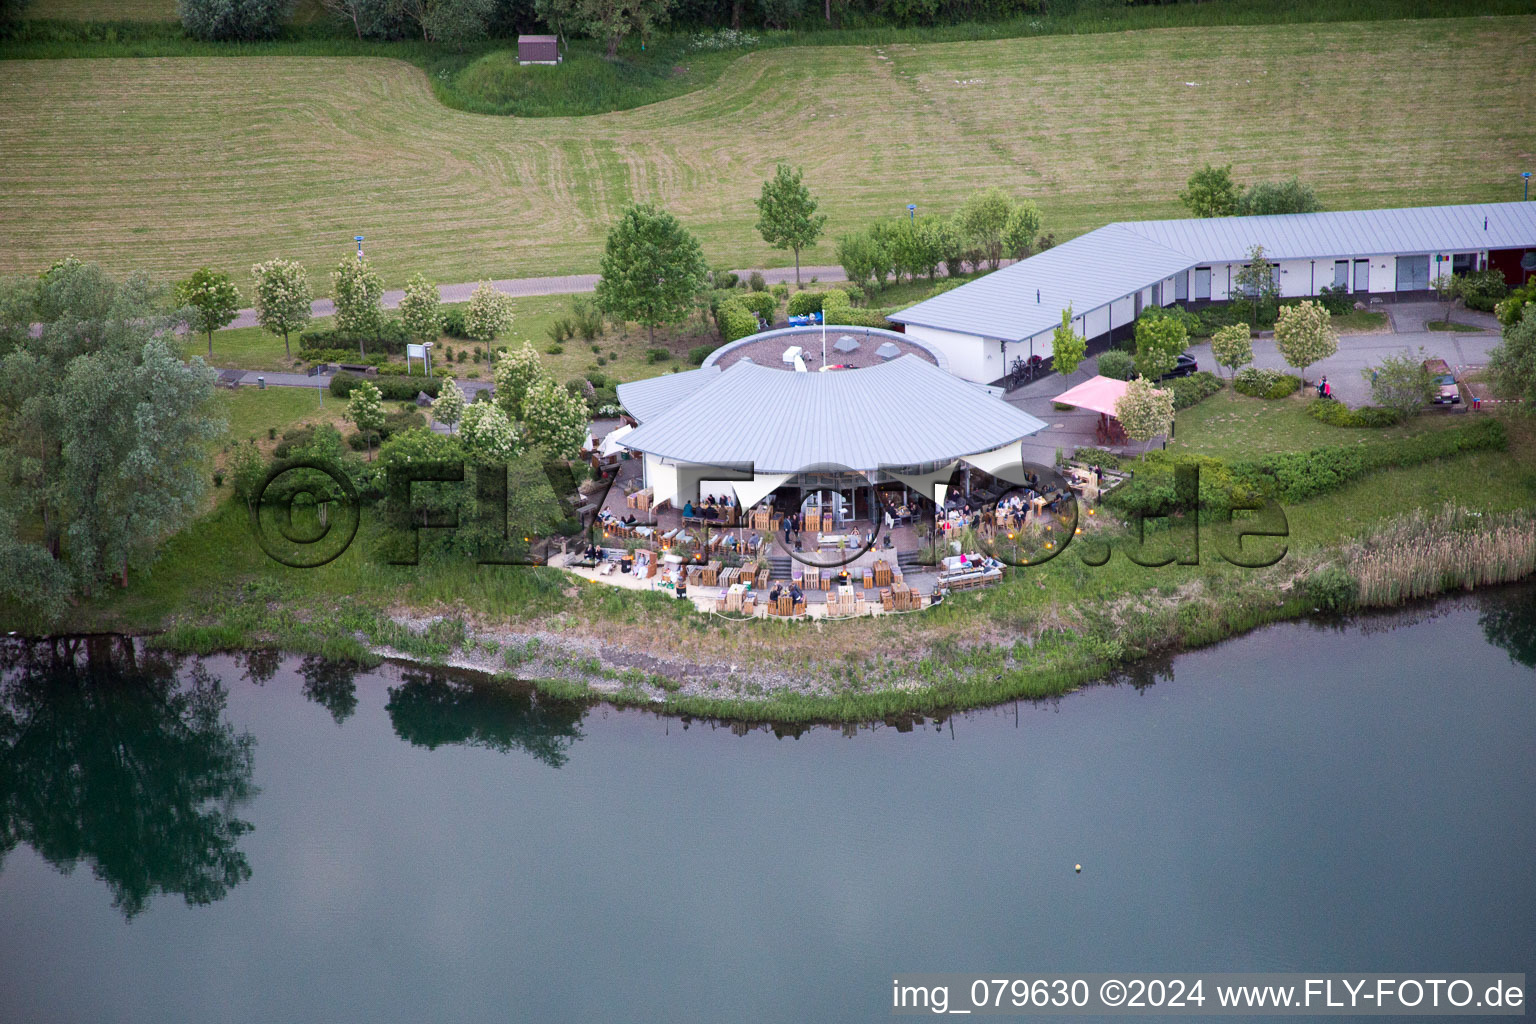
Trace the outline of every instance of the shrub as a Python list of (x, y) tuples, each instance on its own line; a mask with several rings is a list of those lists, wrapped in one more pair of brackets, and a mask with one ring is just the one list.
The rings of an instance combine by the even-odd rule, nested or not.
[(1175, 321), (1185, 328), (1186, 335), (1192, 336), (1201, 332), (1204, 323), (1200, 317), (1177, 305), (1163, 307), (1155, 306), (1145, 309), (1142, 313), (1140, 319), (1146, 320), (1166, 319)]
[(1494, 311), (1498, 302), (1508, 294), (1508, 286), (1502, 272), (1494, 268), (1472, 272), (1464, 275), (1461, 285), (1460, 293), (1466, 306), (1471, 309), (1487, 312)]
[(1134, 373), (1134, 359), (1129, 353), (1118, 349), (1112, 349), (1100, 355), (1098, 361), (1098, 373), (1103, 376), (1123, 381), (1129, 380)]
[(739, 276), (734, 272), (727, 270), (712, 270), (711, 274), (713, 287), (717, 289), (728, 289), (735, 288), (739, 280)]
[(758, 332), (758, 321), (756, 315), (742, 302), (741, 298), (733, 298), (720, 304), (716, 310), (716, 322), (723, 342), (728, 343)]
[(335, 328), (311, 330), (299, 335), (301, 355), (310, 350), (337, 350), (350, 352), (355, 361), (359, 340), (376, 355), (382, 352), (401, 354), (412, 340), (405, 325), (399, 319), (384, 319), (375, 330), (360, 335)]
[(1167, 381), (1161, 386), (1172, 390), (1174, 399), (1174, 408), (1177, 410), (1191, 407), (1223, 389), (1224, 383), (1211, 372), (1201, 371), (1186, 377)]
[(227, 41), (248, 41), (273, 38), (278, 34), (293, 9), (292, 0), (178, 0), (177, 11), (183, 27), (189, 36), (202, 40)]
[(1275, 370), (1248, 367), (1236, 373), (1232, 387), (1240, 394), (1267, 399), (1278, 399), (1287, 397), (1296, 392), (1301, 386), (1300, 378)]
[(1335, 612), (1347, 611), (1355, 605), (1357, 596), (1357, 584), (1346, 570), (1337, 566), (1326, 566), (1313, 571), (1305, 582), (1305, 594), (1321, 610)]
[(555, 355), (560, 355), (565, 351), (562, 344), (551, 344), (545, 350), (546, 354)]
[(715, 350), (715, 346), (707, 345), (702, 345), (690, 349), (688, 356), (689, 362), (694, 365), (701, 365), (708, 356)]
[(442, 318), (442, 333), (449, 337), (466, 340), (470, 338), (465, 322), (465, 307), (461, 304), (444, 308)]
[(789, 297), (786, 309), (789, 316), (802, 316), (816, 312), (821, 312), (823, 308), (824, 292), (800, 291)]
[(671, 358), (670, 354), (666, 349), (660, 348), (651, 348), (646, 350), (646, 362), (653, 365), (657, 363), (663, 362)]
[(1336, 287), (1326, 286), (1320, 290), (1318, 298), (1330, 315), (1342, 315), (1351, 311), (1355, 300), (1344, 284)]
[(1307, 409), (1308, 414), (1319, 421), (1335, 426), (1358, 428), (1376, 428), (1396, 425), (1402, 421), (1402, 416), (1397, 411), (1377, 406), (1368, 406), (1352, 410), (1338, 401), (1324, 398), (1317, 398), (1312, 400)]
[(777, 301), (772, 295), (764, 291), (759, 290), (749, 292), (737, 297), (733, 300), (739, 302), (767, 322), (771, 323), (774, 318), (777, 308)]
[(1495, 312), (1501, 325), (1506, 328), (1511, 327), (1520, 322), (1525, 306), (1536, 301), (1536, 277), (1533, 277), (1522, 286), (1510, 291), (1507, 297), (1496, 305)]
[(750, 273), (748, 281), (750, 290), (755, 293), (762, 293), (767, 291), (767, 285), (764, 277), (761, 272), (755, 270)]
[(578, 332), (584, 340), (590, 342), (597, 338), (603, 331), (603, 314), (597, 306), (594, 298), (584, 295), (574, 295), (571, 300), (571, 317), (567, 324), (567, 337), (574, 337)]
[(769, 291), (776, 299), (783, 300), (787, 298), (790, 292), (789, 286), (783, 282), (772, 285)]

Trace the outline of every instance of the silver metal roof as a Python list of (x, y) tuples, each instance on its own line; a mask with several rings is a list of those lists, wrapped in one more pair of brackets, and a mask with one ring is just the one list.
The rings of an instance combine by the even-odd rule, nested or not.
[(757, 473), (790, 473), (828, 464), (869, 471), (885, 465), (906, 466), (945, 461), (1001, 447), (1043, 429), (1047, 424), (910, 353), (890, 362), (856, 370), (794, 374), (752, 364), (738, 363), (664, 413), (644, 423), (622, 439), (625, 447), (681, 462), (709, 465), (751, 463)]
[(1328, 259), (1389, 254), (1402, 255), (1536, 247), (1536, 203), (1500, 203), (1246, 217), (1180, 219), (1113, 223), (889, 316), (893, 321), (1012, 341), (1022, 340), (1058, 326), (1062, 310), (1070, 305), (1079, 316), (1196, 265), (1243, 261), (1252, 245), (1261, 243), (1271, 259)]
[(721, 372), (717, 366), (705, 366), (698, 369), (618, 384), (616, 391), (621, 405), (639, 423), (644, 423), (671, 409), (719, 376)]

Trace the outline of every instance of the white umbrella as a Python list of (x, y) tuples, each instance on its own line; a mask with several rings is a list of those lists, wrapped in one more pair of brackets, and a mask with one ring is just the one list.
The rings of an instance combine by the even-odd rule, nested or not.
[(620, 452), (622, 447), (620, 441), (635, 428), (629, 425), (624, 425), (610, 432), (603, 440), (599, 449), (599, 453), (604, 456), (614, 455)]

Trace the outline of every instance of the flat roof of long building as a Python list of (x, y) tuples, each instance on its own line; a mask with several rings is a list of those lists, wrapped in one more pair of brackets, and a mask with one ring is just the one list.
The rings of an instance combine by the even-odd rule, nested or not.
[(1536, 201), (1260, 216), (1117, 222), (1105, 226), (889, 316), (892, 321), (1017, 342), (1057, 327), (1064, 308), (1080, 316), (1199, 264), (1243, 262), (1252, 246), (1260, 243), (1271, 260), (1362, 257), (1387, 254), (1406, 255), (1536, 247)]

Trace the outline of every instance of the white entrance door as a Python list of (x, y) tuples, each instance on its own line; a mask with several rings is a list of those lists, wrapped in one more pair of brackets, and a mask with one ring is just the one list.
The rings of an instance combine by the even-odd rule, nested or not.
[(1353, 291), (1360, 293), (1369, 292), (1369, 260), (1354, 260), (1354, 278)]
[(1194, 285), (1194, 300), (1209, 300), (1211, 296), (1211, 267), (1197, 267), (1194, 271), (1195, 278)]

